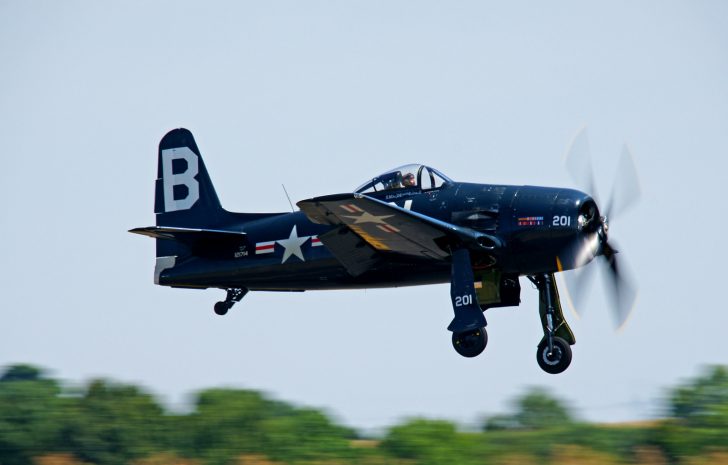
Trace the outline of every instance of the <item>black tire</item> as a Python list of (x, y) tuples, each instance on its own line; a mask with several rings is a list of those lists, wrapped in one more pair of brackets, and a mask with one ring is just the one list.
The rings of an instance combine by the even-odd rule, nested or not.
[(483, 352), (487, 344), (488, 338), (485, 328), (477, 328), (479, 329), (457, 333), (453, 332), (452, 339), (452, 344), (455, 349), (461, 356), (471, 358), (476, 356)]
[(566, 370), (569, 366), (572, 360), (572, 353), (570, 345), (563, 339), (558, 337), (554, 337), (553, 344), (553, 353), (549, 356), (548, 346), (548, 342), (545, 337), (538, 346), (537, 353), (537, 361), (542, 370), (551, 374), (557, 374)]
[(226, 314), (230, 308), (230, 306), (227, 302), (219, 301), (214, 306), (214, 311), (217, 315), (221, 315), (221, 316)]

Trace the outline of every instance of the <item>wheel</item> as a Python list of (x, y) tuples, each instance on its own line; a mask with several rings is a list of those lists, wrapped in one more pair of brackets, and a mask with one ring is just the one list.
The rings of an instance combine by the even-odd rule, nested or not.
[(570, 365), (572, 358), (572, 353), (570, 345), (563, 339), (558, 337), (554, 337), (553, 342), (553, 353), (549, 354), (548, 342), (545, 337), (538, 346), (537, 353), (537, 361), (540, 367), (546, 372), (552, 374), (557, 374), (566, 370)]
[(226, 302), (220, 301), (214, 305), (214, 312), (218, 315), (225, 315), (228, 311), (230, 309), (231, 305)]
[(479, 329), (457, 333), (453, 332), (452, 339), (452, 344), (456, 351), (462, 356), (470, 358), (479, 355), (485, 349), (488, 340), (485, 328), (477, 328)]

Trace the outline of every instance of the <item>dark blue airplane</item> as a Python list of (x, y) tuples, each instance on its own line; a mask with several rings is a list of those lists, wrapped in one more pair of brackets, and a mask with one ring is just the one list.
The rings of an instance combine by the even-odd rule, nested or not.
[(565, 319), (553, 273), (583, 266), (598, 256), (605, 257), (621, 323), (635, 300), (635, 291), (618, 271), (616, 251), (607, 241), (608, 224), (591, 195), (573, 189), (464, 183), (454, 181), (432, 167), (417, 164), (402, 166), (375, 177), (352, 192), (318, 197), (297, 202), (300, 211), (289, 213), (233, 213), (222, 208), (192, 134), (187, 129), (174, 129), (160, 141), (155, 196), (156, 225), (129, 231), (156, 238), (155, 283), (164, 286), (201, 289), (216, 288), (227, 290), (226, 300), (214, 304), (215, 313), (223, 315), (250, 291), (295, 291), (409, 286), (450, 282), (454, 317), (449, 326), (455, 351), (468, 358), (481, 354), (487, 343), (485, 310), (492, 307), (517, 306), (520, 302), (520, 276), (525, 276), (539, 289), (540, 315), (544, 335), (537, 349), (537, 362), (547, 373), (560, 373), (570, 365), (575, 338)]

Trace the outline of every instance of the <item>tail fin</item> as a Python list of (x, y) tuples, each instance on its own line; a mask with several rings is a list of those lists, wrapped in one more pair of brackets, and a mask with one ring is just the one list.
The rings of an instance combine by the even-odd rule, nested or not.
[(223, 221), (226, 213), (220, 203), (192, 133), (188, 129), (179, 128), (171, 131), (164, 136), (159, 144), (158, 163), (158, 176), (155, 187), (155, 204), (156, 224), (162, 226), (170, 226), (192, 228), (209, 228), (217, 226)]
[[(158, 173), (155, 185), (155, 203), (156, 225), (169, 227), (209, 229), (219, 226), (225, 219), (227, 212), (222, 208), (192, 133), (188, 129), (180, 128), (169, 132), (160, 140), (158, 156)], [(170, 264), (163, 261), (183, 257), (190, 256), (192, 252), (189, 246), (179, 241), (156, 238), (156, 245), (158, 261), (155, 282), (157, 282), (160, 269), (172, 267), (174, 262)], [(160, 256), (163, 262), (160, 267)]]
[(193, 136), (187, 129), (180, 128), (168, 132), (160, 141), (158, 157), (158, 176), (155, 186), (155, 201), (156, 227), (134, 228), (130, 232), (149, 236), (156, 239), (157, 266), (155, 270), (155, 283), (159, 280), (160, 273), (191, 256), (216, 257), (222, 249), (229, 255), (230, 247), (238, 248), (245, 243), (245, 236), (240, 227), (243, 223), (286, 213), (246, 213), (228, 212), (222, 208)]

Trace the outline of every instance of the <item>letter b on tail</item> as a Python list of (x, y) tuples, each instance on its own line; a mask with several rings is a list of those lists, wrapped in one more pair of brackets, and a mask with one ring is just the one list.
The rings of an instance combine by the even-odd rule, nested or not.
[(198, 156), (187, 147), (161, 150), (164, 208), (164, 213), (190, 209), (199, 199), (199, 184), (195, 177), (199, 171)]

